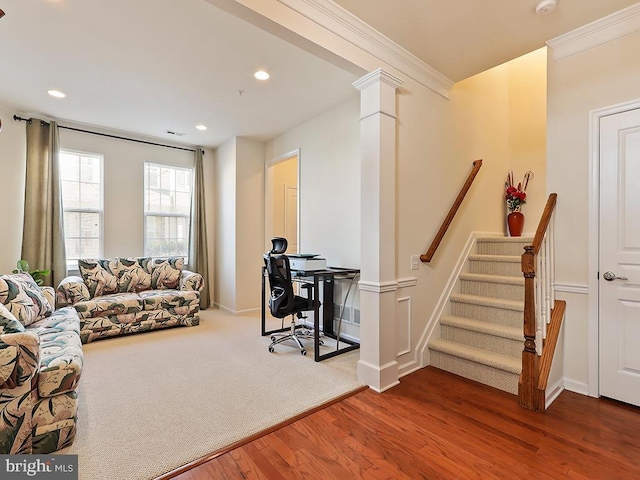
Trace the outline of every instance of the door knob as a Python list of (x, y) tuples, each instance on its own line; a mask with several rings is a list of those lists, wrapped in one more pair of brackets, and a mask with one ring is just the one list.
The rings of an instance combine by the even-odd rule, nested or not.
[(603, 274), (603, 278), (608, 281), (621, 280), (628, 280), (628, 278), (626, 277), (617, 277), (616, 274), (610, 271), (608, 271)]

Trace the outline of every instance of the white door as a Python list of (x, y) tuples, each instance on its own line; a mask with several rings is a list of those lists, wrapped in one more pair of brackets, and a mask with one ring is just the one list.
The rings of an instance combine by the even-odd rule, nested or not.
[(600, 118), (600, 241), (599, 264), (599, 390), (601, 395), (640, 406), (640, 109)]
[(297, 237), (298, 225), (297, 227), (298, 217), (298, 207), (297, 186), (285, 185), (284, 200), (284, 235), (288, 240), (288, 253), (298, 253)]

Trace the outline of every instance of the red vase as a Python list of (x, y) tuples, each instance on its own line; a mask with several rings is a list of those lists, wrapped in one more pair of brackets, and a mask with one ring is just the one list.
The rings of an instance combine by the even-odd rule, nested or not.
[(508, 214), (507, 218), (509, 233), (510, 237), (517, 237), (521, 236), (523, 231), (524, 225), (524, 216), (520, 211), (515, 211)]

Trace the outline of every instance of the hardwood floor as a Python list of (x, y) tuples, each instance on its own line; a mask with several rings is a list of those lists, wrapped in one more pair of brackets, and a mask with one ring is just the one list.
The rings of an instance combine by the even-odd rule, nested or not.
[(400, 385), (380, 395), (368, 389), (174, 477), (180, 480), (249, 479), (441, 479), (640, 479), (640, 409), (609, 400), (591, 398), (564, 391), (545, 414), (530, 412), (518, 407), (516, 397), (428, 366), (402, 379)]

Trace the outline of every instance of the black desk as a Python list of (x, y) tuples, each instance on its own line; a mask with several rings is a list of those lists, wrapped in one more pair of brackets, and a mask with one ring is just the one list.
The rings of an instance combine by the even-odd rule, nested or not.
[[(292, 280), (307, 283), (313, 283), (314, 307), (314, 360), (318, 362), (359, 348), (359, 343), (342, 337), (338, 338), (333, 327), (334, 315), (333, 300), (335, 279), (352, 279), (360, 273), (360, 269), (329, 267), (324, 270), (306, 272), (298, 271), (292, 271)], [(261, 326), (261, 332), (262, 336), (289, 331), (291, 326), (267, 331), (266, 326), (266, 302), (265, 298), (266, 282), (266, 269), (262, 266)], [(327, 337), (348, 345), (337, 349), (324, 354), (320, 354), (320, 331)], [(322, 303), (318, 300), (319, 292), (319, 287), (322, 283)], [(320, 329), (320, 308), (322, 304), (322, 329)]]

